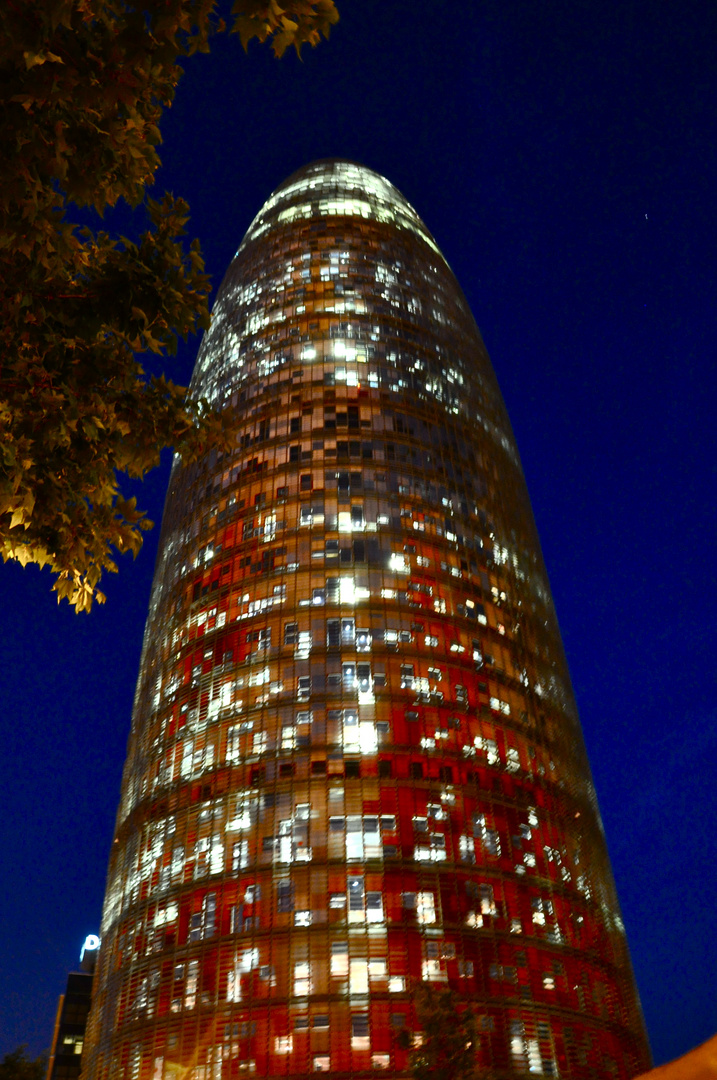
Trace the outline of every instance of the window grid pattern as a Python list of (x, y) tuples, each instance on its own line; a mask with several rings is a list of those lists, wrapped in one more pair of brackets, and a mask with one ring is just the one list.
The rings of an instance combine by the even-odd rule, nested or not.
[(238, 426), (234, 451), (171, 473), (104, 907), (101, 953), (85, 1057), (92, 1080), (163, 1080), (179, 1071), (195, 1080), (375, 1070), (405, 1076), (407, 1061), (396, 1034), (415, 1025), (410, 992), (419, 981), (452, 986), (472, 998), (480, 1018), (479, 1064), (500, 1076), (631, 1077), (649, 1062), (627, 949), (564, 656), (517, 451), (489, 359), (460, 289), (424, 225), (395, 188), (368, 170), (342, 162), (317, 162), (293, 176), (274, 194), (254, 221), (223, 283), (198, 357), (192, 391), (232, 410)]

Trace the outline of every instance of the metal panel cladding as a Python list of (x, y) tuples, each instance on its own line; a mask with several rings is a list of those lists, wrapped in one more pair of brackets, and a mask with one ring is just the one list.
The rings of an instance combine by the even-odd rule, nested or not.
[(103, 914), (103, 944), (87, 1053), (92, 1080), (189, 1080), (407, 1072), (401, 1030), (416, 1030), (412, 993), (423, 983), (457, 990), (478, 1017), (477, 1066), (496, 1076), (630, 1077), (650, 1063), (620, 916), (561, 642), (517, 450), (490, 361), (460, 288), (420, 217), (389, 182), (366, 168), (339, 160), (304, 167), (275, 191), (252, 224), (221, 286), (193, 376), (192, 393), (232, 411), (237, 427), (234, 450), (171, 473)]

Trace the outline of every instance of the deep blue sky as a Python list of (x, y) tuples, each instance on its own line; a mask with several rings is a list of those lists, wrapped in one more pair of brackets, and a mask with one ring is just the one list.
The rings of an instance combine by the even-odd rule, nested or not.
[[(367, 164), (387, 176), (407, 196), (430, 227), (468, 297), (498, 374), (522, 455), (585, 731), (652, 1047), (658, 1064), (717, 1032), (717, 967), (714, 956), (717, 687), (716, 483), (717, 317), (715, 313), (717, 150), (717, 7), (705, 1), (485, 0), (445, 4), (338, 0), (342, 18), (329, 43), (278, 63), (257, 45), (245, 57), (236, 38), (217, 40), (211, 55), (192, 58), (164, 127), (164, 164), (156, 183), (188, 198), (210, 272), (217, 286), (250, 220), (274, 187), (296, 168), (317, 157), (342, 156)], [(135, 563), (123, 559), (119, 577), (107, 582), (108, 603), (86, 618), (55, 604), (47, 574), (0, 566), (0, 709), (3, 941), (0, 968), (0, 1054), (26, 1041), (34, 1054), (50, 1044), (55, 1003), (86, 934), (97, 930), (157, 537), (155, 529)], [(143, 505), (160, 521), (167, 469), (151, 474), (139, 494)], [(196, 341), (169, 368), (178, 382), (189, 379)]]

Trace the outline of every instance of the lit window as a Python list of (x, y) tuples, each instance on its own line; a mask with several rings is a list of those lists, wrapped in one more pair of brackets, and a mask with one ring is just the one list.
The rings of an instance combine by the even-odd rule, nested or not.
[(487, 884), (480, 884), (478, 887), (478, 895), (480, 903), (480, 909), (482, 914), (487, 915), (496, 915), (496, 906), (494, 898), (493, 887)]
[(369, 1020), (367, 1012), (366, 1013), (353, 1014), (351, 1018), (351, 1048), (354, 1050), (367, 1050), (370, 1048), (369, 1029)]
[(364, 908), (364, 878), (358, 877), (348, 877), (347, 882), (349, 922), (363, 922), (365, 917)]
[(295, 996), (300, 997), (308, 996), (312, 992), (311, 971), (311, 966), (309, 962), (302, 961), (294, 963), (294, 980), (293, 991)]
[(300, 676), (297, 680), (297, 699), (300, 701), (305, 701), (309, 699), (311, 691), (311, 680), (310, 676)]
[(277, 910), (280, 912), (286, 912), (293, 911), (294, 906), (293, 895), (293, 884), (289, 881), (280, 881), (277, 885)]
[(440, 941), (427, 941), (425, 945), (426, 952), (426, 956), (422, 962), (422, 979), (428, 981), (447, 981), (447, 974), (441, 963), (442, 947)]
[(462, 835), (459, 839), (459, 855), (462, 862), (473, 864), (476, 860), (475, 843), (472, 837)]
[(364, 959), (351, 959), (350, 963), (349, 982), (349, 994), (367, 994), (369, 989), (368, 978), (368, 962)]
[(201, 911), (191, 915), (190, 920), (189, 941), (191, 942), (210, 937), (214, 934), (215, 928), (216, 906), (216, 893), (209, 893), (203, 898)]
[(349, 973), (348, 942), (331, 942), (330, 973), (332, 977), (345, 978)]
[(366, 919), (368, 923), (384, 922), (383, 901), (383, 897), (381, 891), (369, 891), (366, 895)]
[(294, 654), (297, 659), (305, 659), (310, 655), (312, 646), (312, 635), (310, 631), (299, 631), (295, 642), (296, 646)]
[(532, 914), (532, 920), (535, 925), (546, 925), (546, 916), (553, 915), (553, 907), (552, 902), (548, 899), (534, 898), (531, 900)]
[(424, 925), (434, 924), (436, 922), (435, 899), (433, 892), (424, 892), (415, 893), (416, 901), (416, 908), (417, 920), (419, 924)]

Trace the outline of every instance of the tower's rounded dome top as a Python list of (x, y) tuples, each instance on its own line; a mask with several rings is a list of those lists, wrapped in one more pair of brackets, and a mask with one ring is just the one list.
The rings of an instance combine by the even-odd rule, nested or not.
[(415, 210), (394, 185), (381, 175), (364, 166), (341, 159), (326, 159), (313, 162), (294, 173), (273, 192), (250, 225), (239, 249), (267, 234), (273, 227), (304, 219), (328, 216), (354, 216), (393, 224), (397, 227), (407, 229), (424, 240), (435, 253), (443, 257), (435, 241)]

